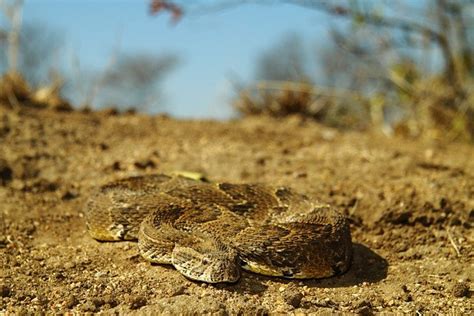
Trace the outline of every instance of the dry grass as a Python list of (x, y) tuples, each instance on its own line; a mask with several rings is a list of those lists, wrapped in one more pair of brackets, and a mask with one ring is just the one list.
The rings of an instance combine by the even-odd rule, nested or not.
[(282, 117), (295, 114), (321, 122), (331, 126), (342, 128), (363, 128), (368, 127), (369, 108), (367, 99), (355, 92), (350, 91), (325, 88), (312, 85), (308, 83), (292, 82), (264, 81), (266, 82), (258, 82), (256, 86), (240, 91), (238, 96), (233, 103), (234, 108), (243, 116), (256, 115), (266, 115), (274, 117)]
[[(441, 78), (434, 77), (413, 82), (399, 81), (395, 93), (381, 93), (370, 96), (365, 96), (356, 92), (317, 87), (307, 83), (285, 82), (261, 82), (254, 86), (240, 91), (238, 96), (234, 101), (233, 106), (242, 116), (257, 115), (268, 115), (274, 117), (282, 117), (295, 114), (314, 120), (327, 125), (344, 129), (367, 129), (414, 138), (427, 138), (451, 141), (458, 140), (474, 142), (474, 90), (468, 87), (474, 86), (472, 82), (466, 84), (462, 94)], [(393, 123), (388, 122), (384, 117), (384, 112), (389, 107), (395, 107), (402, 115), (402, 119)]]
[(419, 137), (424, 136), (430, 138), (450, 141), (459, 140), (472, 142), (474, 139), (474, 91), (472, 88), (473, 82), (466, 83), (463, 93), (457, 92), (451, 85), (441, 78), (431, 78), (426, 80), (422, 80), (413, 85), (413, 93), (408, 99), (404, 107), (406, 114), (404, 119), (395, 125), (395, 130), (412, 137)]
[(33, 90), (22, 76), (18, 73), (5, 73), (0, 79), (0, 106), (5, 106), (11, 108), (18, 109), (22, 106), (25, 106), (41, 108), (49, 108), (61, 111), (68, 111), (72, 110), (72, 106), (65, 100), (61, 97), (60, 93), (62, 85), (62, 81), (58, 80), (53, 82), (47, 86), (41, 87), (37, 90)]

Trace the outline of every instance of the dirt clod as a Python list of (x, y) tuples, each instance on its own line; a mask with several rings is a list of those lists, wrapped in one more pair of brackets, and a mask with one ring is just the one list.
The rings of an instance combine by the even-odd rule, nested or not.
[(302, 299), (304, 297), (302, 293), (298, 292), (291, 291), (287, 291), (283, 293), (283, 297), (286, 303), (296, 308), (300, 307)]
[(470, 287), (468, 282), (458, 282), (454, 284), (451, 291), (453, 296), (458, 298), (463, 297), (468, 297), (470, 294)]
[(92, 299), (88, 299), (81, 307), (81, 310), (85, 312), (94, 312), (98, 311), (98, 307), (94, 302)]
[(155, 165), (154, 161), (147, 159), (149, 160), (144, 160), (136, 161), (134, 164), (136, 168), (140, 169), (144, 169), (151, 168), (149, 169), (155, 168), (156, 165)]
[(13, 176), (13, 171), (9, 165), (8, 164), (6, 160), (2, 159), (0, 159), (0, 185), (5, 185), (12, 180)]
[(357, 314), (363, 316), (369, 316), (374, 314), (372, 308), (369, 306), (360, 306), (356, 311)]
[(11, 294), (11, 290), (9, 286), (5, 285), (0, 285), (0, 297), (9, 297)]
[(69, 295), (65, 301), (65, 306), (66, 308), (71, 309), (75, 307), (79, 302), (76, 296), (74, 295)]

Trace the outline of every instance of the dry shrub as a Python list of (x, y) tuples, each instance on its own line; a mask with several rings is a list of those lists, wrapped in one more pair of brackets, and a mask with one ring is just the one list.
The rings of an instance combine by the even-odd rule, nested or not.
[(31, 90), (28, 84), (24, 78), (18, 73), (5, 73), (0, 79), (0, 104), (3, 104), (13, 106), (17, 106), (19, 102), (23, 102), (26, 100), (28, 100)]
[(306, 82), (270, 81), (259, 82), (255, 86), (242, 90), (233, 105), (241, 115), (269, 115), (275, 117), (282, 117), (295, 114), (312, 119), (327, 125), (344, 129), (369, 129), (391, 135), (393, 134), (417, 138), (421, 137), (449, 141), (460, 140), (474, 142), (474, 78), (464, 74), (459, 81), (454, 81), (445, 75), (428, 75), (422, 72), (417, 65), (408, 59), (388, 67), (386, 76), (379, 79), (385, 83), (378, 92), (366, 93), (338, 89), (318, 87)]
[(42, 87), (36, 90), (32, 90), (24, 78), (18, 73), (14, 73), (10, 72), (3, 75), (0, 79), (0, 106), (5, 106), (11, 108), (18, 108), (25, 106), (39, 108), (49, 108), (61, 111), (70, 111), (72, 108), (68, 101), (64, 100), (60, 95), (61, 81), (55, 81), (48, 86)]
[(271, 92), (262, 90), (254, 91), (242, 91), (239, 99), (236, 100), (235, 106), (239, 112), (245, 115), (257, 115), (264, 114), (277, 117), (282, 117), (293, 114), (301, 114), (305, 116), (314, 117), (318, 115), (320, 109), (313, 106), (313, 102), (311, 94), (306, 91), (294, 91), (287, 89), (281, 91)]
[[(462, 94), (451, 84), (441, 77), (436, 77), (424, 79), (409, 80), (405, 77), (402, 85), (390, 93), (379, 93), (368, 97), (352, 92), (318, 88), (307, 83), (275, 82), (262, 82), (253, 87), (242, 90), (234, 101), (233, 106), (242, 116), (257, 115), (268, 115), (274, 117), (283, 117), (296, 114), (309, 118), (330, 126), (345, 129), (373, 130), (386, 132), (391, 131), (397, 135), (415, 138), (423, 137), (434, 139), (451, 141), (455, 140), (474, 141), (474, 94), (473, 83), (466, 83), (465, 88)], [(395, 107), (403, 114), (402, 119), (390, 125), (384, 118), (384, 111), (387, 106)], [(413, 76), (412, 72), (406, 72), (407, 76)]]
[(455, 140), (468, 141), (474, 141), (474, 92), (472, 79), (464, 85), (463, 91), (461, 92), (443, 78), (439, 77), (434, 77), (418, 81), (413, 85), (412, 94), (405, 104), (405, 110), (406, 114), (404, 119), (395, 125), (395, 132), (404, 136), (417, 137), (426, 137), (432, 139), (444, 140), (451, 141)]
[(274, 117), (283, 117), (291, 115), (299, 115), (306, 118), (309, 118), (327, 125), (342, 128), (364, 128), (368, 126), (368, 110), (367, 101), (357, 95), (347, 95), (338, 91), (322, 89), (307, 83), (287, 82), (261, 82), (255, 86), (241, 90), (238, 96), (233, 103), (234, 108), (243, 116), (258, 115), (266, 115)]
[(31, 99), (34, 103), (43, 107), (54, 109), (60, 111), (71, 111), (72, 107), (69, 102), (63, 99), (60, 95), (60, 86), (52, 84), (51, 85), (42, 87), (38, 89), (31, 95)]

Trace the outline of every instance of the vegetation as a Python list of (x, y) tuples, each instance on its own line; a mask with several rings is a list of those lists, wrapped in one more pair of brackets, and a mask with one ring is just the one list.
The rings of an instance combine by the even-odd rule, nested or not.
[[(240, 85), (233, 105), (242, 116), (264, 114), (279, 117), (296, 114), (339, 128), (369, 129), (413, 137), (443, 138), (449, 141), (456, 140), (474, 141), (474, 2), (469, 0), (437, 0), (413, 3), (407, 1), (387, 2), (363, 0), (318, 1), (282, 0), (270, 2), (274, 4), (291, 4), (327, 13), (333, 21), (340, 19), (340, 23), (333, 23), (330, 29), (331, 43), (309, 54), (296, 34), (287, 36), (263, 53), (256, 63), (255, 82)], [(60, 44), (59, 37), (53, 32), (41, 32), (21, 23), (21, 0), (3, 1), (3, 11), (10, 24), (8, 28), (0, 31), (0, 45), (4, 53), (0, 60), (10, 82), (20, 82), (19, 73), (25, 77), (27, 83), (37, 90), (48, 72), (49, 88), (39, 96), (59, 94), (62, 89), (67, 89), (74, 80), (64, 80), (63, 75), (48, 64)], [(98, 100), (106, 105), (156, 106), (159, 99), (159, 87), (165, 76), (178, 64), (175, 56), (144, 56), (114, 56), (104, 71), (90, 75), (92, 84), (84, 93), (84, 106)], [(170, 12), (174, 23), (193, 9), (202, 11), (229, 8), (248, 3), (267, 4), (267, 1), (217, 1), (209, 5), (176, 1), (150, 0), (150, 13)], [(322, 66), (324, 78), (310, 71), (306, 59), (310, 54)], [(2, 87), (0, 95), (11, 104), (13, 100), (10, 88)], [(136, 93), (123, 95), (123, 84), (131, 86)]]
[(161, 85), (167, 75), (178, 66), (178, 58), (172, 54), (162, 55), (139, 53), (131, 55), (120, 52), (119, 47), (115, 48), (103, 70), (80, 69), (80, 61), (72, 55), (73, 62), (66, 61), (61, 33), (38, 23), (23, 23), (22, 18), (23, 0), (0, 0), (0, 15), (2, 12), (6, 23), (0, 25), (0, 72), (3, 76), (0, 82), (0, 102), (9, 106), (16, 107), (21, 103), (31, 106), (50, 107), (64, 109), (71, 109), (69, 102), (64, 99), (63, 95), (67, 94), (78, 105), (85, 108), (93, 106), (109, 106), (119, 108), (136, 108), (142, 110), (146, 110), (152, 107), (156, 109), (162, 107), (162, 100)]
[[(405, 1), (389, 2), (362, 0), (342, 0), (338, 1), (320, 0), (288, 0), (272, 1), (219, 1), (206, 7), (202, 5), (201, 10), (225, 9), (250, 3), (265, 4), (290, 4), (324, 12), (335, 19), (344, 19), (343, 27), (333, 26), (331, 30), (332, 44), (315, 53), (316, 57), (324, 67), (326, 85), (320, 84), (313, 74), (306, 74), (300, 45), (285, 45), (289, 38), (285, 38), (272, 50), (279, 53), (264, 53), (257, 63), (257, 82), (240, 89), (234, 106), (243, 116), (266, 114), (279, 117), (291, 114), (298, 114), (334, 126), (345, 128), (359, 128), (381, 130), (389, 134), (397, 133), (413, 137), (424, 136), (454, 140), (474, 141), (474, 2), (467, 0), (436, 0), (416, 3)], [(170, 11), (174, 17), (181, 17), (185, 4), (179, 5), (177, 1), (151, 0), (152, 12)]]
[[(398, 133), (410, 136), (424, 136), (454, 140), (474, 140), (474, 36), (472, 27), (474, 23), (474, 5), (473, 1), (453, 0), (439, 0), (431, 2), (437, 5), (417, 5), (410, 7), (406, 2), (340, 1), (336, 4), (332, 1), (280, 1), (280, 3), (290, 3), (325, 12), (335, 18), (348, 19), (343, 27), (333, 27), (331, 31), (332, 44), (315, 53), (324, 71), (326, 85), (316, 84), (319, 78), (300, 72), (299, 78), (289, 74), (284, 78), (274, 75), (271, 82), (257, 82), (241, 90), (235, 104), (238, 111), (244, 115), (267, 114), (281, 116), (297, 113), (333, 126), (382, 130), (386, 133)], [(290, 54), (280, 51), (285, 47), (294, 50), (295, 46), (282, 46), (276, 56), (263, 56), (257, 67), (274, 68), (268, 64), (276, 65), (284, 63), (297, 65), (302, 63), (301, 54)]]

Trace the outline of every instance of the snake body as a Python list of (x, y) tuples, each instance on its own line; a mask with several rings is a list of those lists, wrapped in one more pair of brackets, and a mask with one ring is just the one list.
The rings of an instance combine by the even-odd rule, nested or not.
[(264, 275), (303, 279), (328, 277), (345, 272), (351, 266), (352, 246), (349, 224), (346, 218), (327, 204), (320, 204), (286, 187), (273, 187), (260, 184), (206, 183), (179, 176), (153, 175), (132, 177), (112, 182), (98, 188), (87, 201), (85, 212), (88, 231), (93, 238), (103, 241), (138, 240), (140, 253), (147, 261), (163, 264), (171, 264), (186, 277), (208, 283), (235, 282), (240, 278), (240, 268)]

